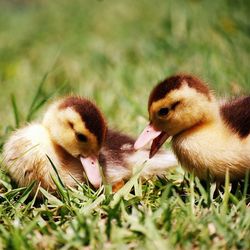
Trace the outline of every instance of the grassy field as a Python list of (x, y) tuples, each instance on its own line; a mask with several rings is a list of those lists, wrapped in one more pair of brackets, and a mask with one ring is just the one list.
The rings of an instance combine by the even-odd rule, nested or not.
[[(206, 81), (221, 97), (250, 93), (250, 25), (249, 18), (250, 6), (249, 1), (231, 0), (212, 1), (190, 0), (121, 1), (113, 0), (94, 1), (80, 0), (7, 1), (1, 0), (0, 5), (0, 140), (1, 146), (12, 130), (32, 120), (40, 119), (48, 103), (56, 97), (69, 93), (76, 93), (93, 99), (104, 112), (111, 126), (135, 136), (140, 132), (147, 122), (147, 100), (150, 90), (160, 79), (180, 71), (194, 73)], [(32, 187), (18, 189), (5, 173), (0, 174), (0, 249), (190, 249), (250, 249), (250, 215), (249, 198), (246, 187), (231, 194), (227, 179), (225, 188), (216, 194), (214, 183), (203, 188), (198, 179), (183, 173), (180, 167), (167, 174), (166, 178), (141, 183), (135, 175), (120, 192), (113, 195), (106, 186), (95, 192), (86, 185), (79, 186), (79, 190), (70, 190), (65, 188), (58, 182), (59, 199), (43, 191), (46, 197), (42, 203), (28, 197)]]

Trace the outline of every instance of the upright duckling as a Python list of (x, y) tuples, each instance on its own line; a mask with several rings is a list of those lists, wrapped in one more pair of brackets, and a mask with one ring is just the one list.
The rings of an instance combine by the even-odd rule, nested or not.
[(203, 82), (194, 76), (182, 74), (170, 77), (158, 84), (151, 92), (148, 103), (148, 108), (150, 124), (144, 130), (135, 143), (135, 148), (138, 149), (142, 147), (150, 141), (153, 141), (151, 148), (150, 157), (153, 157), (158, 150), (168, 137), (172, 136), (172, 143), (173, 149), (181, 165), (190, 172), (194, 172), (200, 179), (206, 179), (208, 174), (216, 181), (220, 182), (224, 181), (226, 171), (229, 170), (231, 180), (235, 180), (242, 179), (250, 168), (250, 96), (240, 98), (222, 105), (217, 102), (213, 94)]
[[(134, 165), (145, 161), (144, 157), (147, 153), (145, 151), (135, 152), (133, 148), (134, 140), (128, 136), (107, 129), (107, 125), (101, 112), (93, 103), (86, 99), (79, 97), (71, 96), (54, 102), (48, 109), (44, 116), (42, 123), (34, 123), (15, 131), (6, 143), (3, 151), (4, 165), (6, 169), (19, 186), (26, 186), (35, 180), (45, 189), (52, 192), (56, 189), (55, 185), (51, 177), (55, 172), (49, 160), (50, 159), (56, 167), (59, 175), (63, 182), (68, 186), (77, 186), (76, 180), (81, 183), (85, 181), (83, 173), (84, 169), (87, 178), (92, 185), (97, 188), (101, 185), (102, 179), (98, 164), (98, 160), (103, 167), (103, 171), (109, 184), (115, 184), (130, 178), (132, 175)], [(165, 152), (158, 154), (157, 160), (149, 161), (147, 169), (143, 172), (143, 176), (155, 174), (162, 174), (168, 167), (176, 164), (176, 159), (171, 153)]]

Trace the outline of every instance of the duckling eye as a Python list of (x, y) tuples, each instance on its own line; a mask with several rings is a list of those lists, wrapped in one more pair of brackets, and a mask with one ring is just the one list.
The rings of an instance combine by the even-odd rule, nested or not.
[(76, 133), (76, 137), (78, 141), (85, 142), (87, 142), (88, 139), (87, 138), (84, 134), (78, 133)]
[(164, 116), (168, 114), (169, 110), (166, 106), (165, 108), (161, 108), (158, 112), (159, 117), (160, 116)]
[(180, 104), (180, 101), (178, 101), (174, 103), (171, 107), (172, 111), (173, 110)]
[(68, 122), (68, 125), (73, 129), (74, 126), (72, 122)]

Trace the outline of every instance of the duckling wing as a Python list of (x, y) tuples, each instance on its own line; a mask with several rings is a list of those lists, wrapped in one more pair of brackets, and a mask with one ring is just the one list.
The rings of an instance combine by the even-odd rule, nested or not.
[(239, 98), (225, 104), (221, 106), (220, 110), (220, 114), (224, 122), (233, 132), (237, 134), (242, 138), (246, 138), (250, 133), (250, 96), (246, 96), (248, 97)]
[(136, 167), (141, 167), (144, 163), (145, 165), (141, 173), (141, 178), (148, 178), (154, 175), (161, 175), (165, 174), (167, 170), (171, 167), (177, 166), (177, 161), (174, 155), (171, 151), (167, 150), (162, 150), (157, 153), (153, 159), (149, 159), (149, 149), (143, 149), (136, 151), (133, 146), (136, 141), (132, 138), (122, 133), (112, 130), (108, 130), (105, 144), (101, 152), (100, 159), (99, 158), (100, 163), (104, 168), (105, 175), (109, 183), (114, 183), (118, 182), (122, 180), (131, 178), (133, 174)]

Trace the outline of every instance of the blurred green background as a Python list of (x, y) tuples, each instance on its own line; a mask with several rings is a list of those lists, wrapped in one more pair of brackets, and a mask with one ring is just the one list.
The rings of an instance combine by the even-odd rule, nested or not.
[[(236, 95), (250, 92), (250, 75), (249, 64), (250, 44), (249, 1), (237, 0), (210, 1), (192, 0), (171, 0), (167, 1), (159, 0), (128, 0), (124, 1), (112, 0), (95, 1), (79, 0), (4, 1), (0, 3), (0, 112), (0, 131), (4, 132), (7, 125), (14, 125), (14, 117), (10, 98), (11, 94), (15, 95), (17, 106), (21, 115), (21, 120), (24, 124), (31, 103), (41, 79), (48, 73), (40, 95), (46, 96), (57, 91), (54, 96), (69, 93), (76, 93), (94, 99), (106, 115), (110, 125), (136, 135), (146, 123), (147, 115), (147, 99), (150, 91), (157, 82), (165, 77), (180, 71), (193, 73), (199, 76), (211, 85), (220, 96)], [(40, 117), (39, 111), (35, 117)]]
[[(102, 0), (0, 0), (0, 150), (10, 131), (26, 122), (41, 118), (46, 106), (51, 100), (65, 94), (74, 93), (93, 99), (104, 112), (110, 125), (133, 135), (138, 134), (147, 122), (147, 101), (149, 93), (154, 85), (165, 77), (178, 72), (187, 72), (195, 74), (207, 82), (216, 92), (219, 97), (235, 96), (250, 93), (250, 72), (249, 68), (250, 50), (250, 0), (167, 0)], [(228, 185), (216, 195), (215, 184), (208, 185), (206, 191), (198, 179), (185, 175), (178, 168), (169, 172), (165, 178), (148, 181), (143, 184), (132, 177), (130, 181), (135, 187), (122, 189), (125, 199), (100, 191), (95, 192), (85, 184), (81, 189), (67, 192), (62, 187), (59, 189), (60, 199), (48, 194), (42, 204), (36, 204), (34, 199), (29, 202), (28, 197), (32, 187), (18, 189), (5, 174), (0, 171), (0, 249), (144, 249), (249, 249), (250, 229), (249, 196), (245, 187), (243, 194), (239, 189), (234, 195), (230, 193)], [(114, 199), (118, 203), (113, 206)]]

